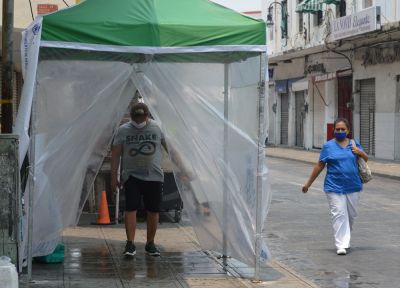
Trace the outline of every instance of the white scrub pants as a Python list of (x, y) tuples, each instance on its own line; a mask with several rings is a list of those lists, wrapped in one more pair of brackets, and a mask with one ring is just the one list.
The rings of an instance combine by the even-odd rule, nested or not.
[(338, 250), (340, 248), (345, 248), (345, 249), (350, 247), (351, 233), (352, 227), (355, 219), (357, 215), (357, 209), (360, 197), (360, 192), (355, 192), (353, 193), (344, 194), (334, 193), (326, 193), (328, 200), (330, 209), (333, 228), (334, 232), (335, 244)]

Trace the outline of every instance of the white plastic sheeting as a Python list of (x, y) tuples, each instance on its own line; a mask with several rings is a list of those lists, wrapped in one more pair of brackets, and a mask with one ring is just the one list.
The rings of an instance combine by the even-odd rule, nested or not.
[[(58, 54), (60, 49), (47, 48), (47, 52), (43, 54), (38, 66), (32, 131), (35, 150), (32, 256), (45, 255), (51, 253), (58, 241), (63, 228), (77, 223), (90, 187), (110, 144), (112, 136), (137, 89), (149, 106), (153, 116), (160, 122), (167, 138), (167, 145), (179, 154), (180, 163), (174, 163), (174, 171), (185, 209), (189, 214), (202, 249), (221, 251), (254, 267), (256, 258), (266, 260), (270, 255), (261, 235), (269, 205), (268, 171), (264, 162), (262, 146), (265, 138), (258, 125), (266, 122), (260, 117), (259, 84), (264, 80), (261, 72), (262, 54), (255, 53), (236, 56), (225, 63), (216, 63), (199, 54), (199, 61), (193, 61), (197, 54), (191, 54), (190, 58), (159, 57), (114, 55), (91, 52)], [(182, 171), (189, 172), (187, 177), (182, 177)], [(255, 227), (257, 216), (259, 228)], [(260, 247), (256, 249), (256, 238)]]

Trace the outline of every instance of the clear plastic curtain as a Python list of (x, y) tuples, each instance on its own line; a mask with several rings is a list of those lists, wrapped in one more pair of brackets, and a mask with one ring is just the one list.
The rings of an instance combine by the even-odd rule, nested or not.
[(130, 79), (132, 67), (124, 63), (90, 61), (90, 65), (85, 61), (56, 61), (41, 61), (38, 68), (35, 113), (34, 117), (35, 121), (33, 130), (35, 134), (35, 183), (33, 217), (33, 256), (45, 255), (52, 252), (59, 240), (63, 228), (76, 224), (88, 193), (87, 187), (91, 185), (107, 152), (113, 133), (125, 111), (136, 89)]
[(269, 202), (266, 182), (262, 197), (264, 203), (262, 211), (257, 211), (256, 194), (257, 183), (258, 143), (259, 120), (258, 116), (259, 98), (258, 86), (261, 80), (260, 67), (260, 55), (243, 61), (228, 64), (220, 63), (179, 63), (156, 61), (134, 66), (133, 80), (156, 117), (162, 123), (169, 146), (180, 157), (179, 162), (173, 157), (175, 177), (184, 202), (185, 209), (189, 214), (201, 245), (204, 249), (222, 252), (225, 244), (227, 255), (241, 260), (253, 266), (255, 258), (255, 221), (257, 212), (265, 220)]
[[(33, 243), (34, 255), (47, 254), (65, 226), (75, 225), (89, 191), (84, 186), (90, 185), (105, 155), (113, 134), (137, 88), (150, 108), (152, 114), (162, 125), (172, 157), (174, 174), (184, 203), (184, 209), (188, 212), (202, 248), (222, 252), (225, 247), (226, 254), (253, 266), (255, 261), (256, 223), (257, 212), (264, 224), (269, 204), (269, 194), (266, 165), (257, 175), (257, 167), (259, 159), (259, 144), (265, 141), (259, 139), (259, 112), (259, 93), (258, 86), (262, 78), (260, 70), (261, 58), (259, 54), (224, 63), (214, 63), (210, 61), (194, 61), (196, 54), (190, 55), (190, 61), (171, 61), (172, 57), (132, 57), (117, 55), (108, 55), (100, 61), (101, 52), (95, 61), (79, 60), (55, 60), (62, 55), (54, 55), (39, 63), (35, 124), (36, 161), (35, 170), (34, 238)], [(257, 187), (261, 187), (261, 209), (257, 209)], [(262, 255), (269, 255), (265, 243), (261, 243)]]

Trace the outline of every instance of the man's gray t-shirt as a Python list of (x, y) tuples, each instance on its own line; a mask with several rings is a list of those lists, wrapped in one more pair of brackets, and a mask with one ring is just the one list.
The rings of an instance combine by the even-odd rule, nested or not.
[(160, 128), (154, 120), (149, 119), (149, 120), (146, 126), (142, 128), (137, 128), (130, 122), (124, 124), (120, 126), (113, 142), (114, 145), (122, 145), (122, 164), (121, 182), (124, 183), (131, 176), (146, 181), (156, 181), (163, 182), (164, 179), (163, 172), (161, 168), (161, 161), (162, 157), (161, 150), (161, 141), (164, 137)]

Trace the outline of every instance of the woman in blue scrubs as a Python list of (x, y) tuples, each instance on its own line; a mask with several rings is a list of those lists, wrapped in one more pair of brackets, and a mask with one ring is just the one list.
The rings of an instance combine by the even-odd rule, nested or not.
[(350, 248), (350, 244), (351, 232), (355, 217), (357, 216), (357, 208), (362, 188), (362, 183), (359, 174), (357, 161), (357, 157), (362, 157), (366, 162), (369, 158), (359, 143), (355, 140), (356, 146), (352, 145), (351, 140), (347, 137), (350, 131), (350, 126), (348, 120), (344, 118), (338, 118), (334, 123), (334, 132), (335, 138), (325, 143), (321, 151), (319, 161), (315, 166), (308, 180), (302, 188), (303, 193), (307, 193), (309, 188), (321, 172), (327, 165), (327, 171), (324, 183), (324, 188), (329, 204), (331, 214), (334, 233), (335, 243), (338, 255), (346, 255), (346, 249)]

